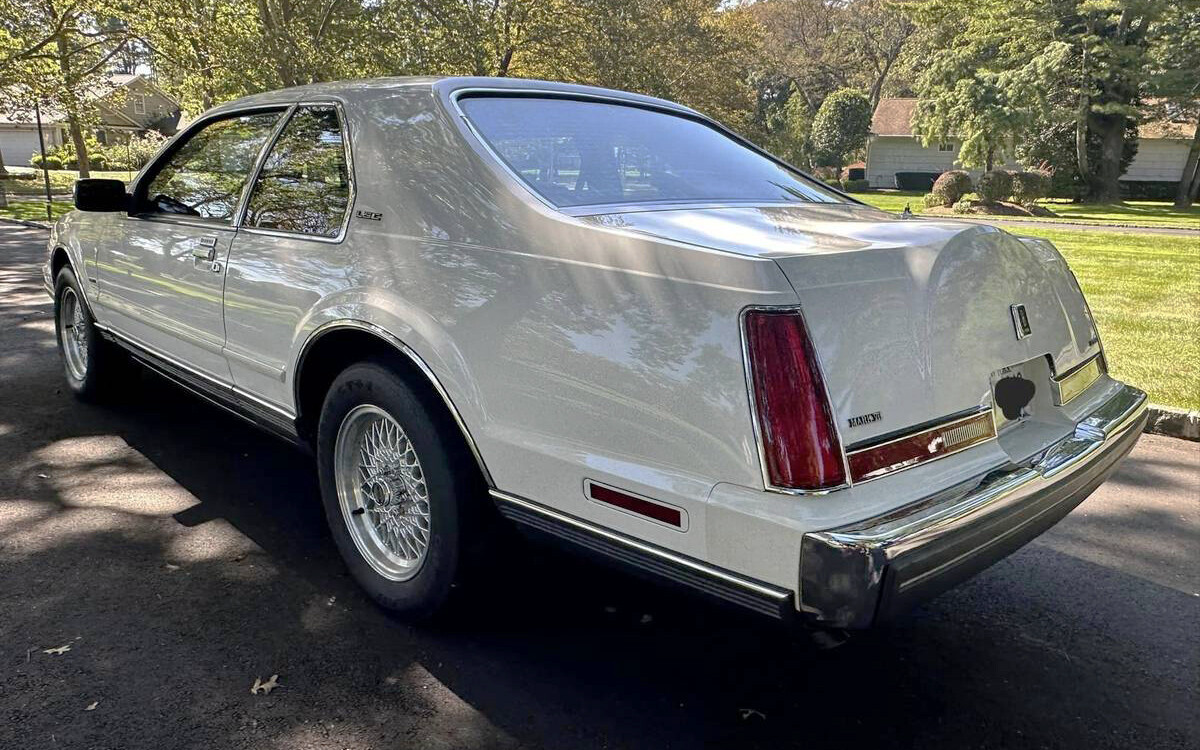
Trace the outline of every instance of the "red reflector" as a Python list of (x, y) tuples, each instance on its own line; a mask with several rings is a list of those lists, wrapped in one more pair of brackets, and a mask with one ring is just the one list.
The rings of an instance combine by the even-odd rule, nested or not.
[(835, 430), (827, 395), (817, 367), (815, 354), (799, 310), (751, 310), (744, 316), (756, 411), (768, 479), (771, 486), (786, 489), (821, 490), (844, 485), (846, 479), (839, 438)]
[(589, 482), (589, 494), (595, 500), (641, 515), (645, 516), (676, 527), (682, 528), (682, 515), (680, 510), (645, 499), (629, 495), (616, 490)]
[(848, 456), (851, 474), (856, 483), (872, 479), (959, 451), (976, 444), (994, 438), (996, 434), (992, 415), (989, 411), (972, 416), (951, 421), (936, 427), (891, 440), (876, 446), (851, 451)]

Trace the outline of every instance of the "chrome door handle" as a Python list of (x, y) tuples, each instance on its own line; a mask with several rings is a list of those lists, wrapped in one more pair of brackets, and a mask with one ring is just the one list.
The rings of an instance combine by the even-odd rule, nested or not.
[(197, 242), (193, 249), (193, 256), (194, 260), (208, 262), (213, 262), (216, 257), (216, 248), (218, 241), (217, 237), (201, 237)]

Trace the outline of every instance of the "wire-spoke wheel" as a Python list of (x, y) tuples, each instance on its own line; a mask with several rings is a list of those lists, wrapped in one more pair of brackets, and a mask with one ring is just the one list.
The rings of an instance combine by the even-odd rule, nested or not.
[(83, 307), (74, 289), (68, 285), (62, 292), (58, 313), (58, 321), (62, 337), (62, 346), (65, 365), (69, 373), (75, 380), (82, 381), (86, 378), (89, 354), (87, 323)]
[(415, 575), (425, 560), (430, 541), (431, 519), (429, 492), (418, 456), (411, 441), (397, 422), (386, 411), (372, 404), (362, 404), (352, 409), (342, 421), (335, 444), (334, 468), (339, 504), (351, 537), (360, 553), (376, 572), (389, 580), (404, 581)]
[(101, 400), (119, 390), (122, 377), (128, 374), (124, 366), (127, 361), (116, 347), (102, 338), (96, 326), (84, 295), (73, 270), (69, 266), (61, 269), (55, 278), (55, 324), (57, 341), (63, 361), (66, 380), (72, 392), (79, 398), (91, 401)]
[(451, 416), (438, 401), (403, 378), (393, 362), (380, 358), (349, 365), (329, 384), (318, 420), (315, 449), (322, 497), (332, 536), (351, 574), (373, 599), (390, 610), (417, 618), (435, 615), (485, 567), (493, 537), (489, 532), (494, 518), (483, 479)]

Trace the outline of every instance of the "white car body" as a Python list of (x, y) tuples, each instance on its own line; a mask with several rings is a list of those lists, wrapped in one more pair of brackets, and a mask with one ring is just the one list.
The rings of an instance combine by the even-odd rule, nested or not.
[[(532, 81), (451, 78), (387, 80), (318, 85), (257, 95), (217, 107), (184, 130), (176, 140), (233, 113), (318, 103), (338, 108), (353, 182), (347, 220), (334, 237), (316, 237), (233, 224), (219, 227), (177, 216), (75, 212), (60, 220), (51, 237), (47, 284), (65, 263), (78, 270), (96, 327), (146, 361), (260, 425), (304, 443), (329, 374), (318, 364), (368, 336), (405, 354), (445, 401), (501, 511), (523, 524), (764, 613), (842, 627), (864, 627), (982, 567), (1047, 527), (1082, 500), (1132, 446), (1144, 419), (1145, 395), (1105, 375), (1100, 342), (1082, 294), (1060, 254), (1048, 243), (977, 224), (896, 218), (838, 194), (825, 203), (630, 205), (557, 208), (510, 170), (464, 116), (460, 100), (484, 92), (573, 98), (649, 108), (696, 120), (701, 116), (676, 104), (614, 91)], [(1023, 363), (1022, 376), (1040, 385), (1027, 417), (958, 452), (823, 492), (780, 491), (768, 486), (745, 349), (742, 317), (747, 309), (800, 307), (820, 364), (840, 445), (847, 453), (975, 414), (992, 415), (995, 373)], [(670, 523), (593, 498), (591, 486), (608, 487), (676, 513)], [(1055, 404), (1056, 381), (1093, 360), (1100, 376), (1066, 404)], [(1024, 304), (1033, 331), (1019, 338), (1009, 309)], [(212, 261), (194, 256), (198, 246), (216, 243)]]

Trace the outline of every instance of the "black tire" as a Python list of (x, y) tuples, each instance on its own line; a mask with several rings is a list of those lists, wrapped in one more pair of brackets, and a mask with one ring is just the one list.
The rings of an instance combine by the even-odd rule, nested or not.
[[(96, 326), (77, 278), (72, 269), (68, 266), (61, 269), (56, 277), (55, 290), (55, 323), (57, 344), (63, 361), (64, 371), (69, 388), (81, 400), (98, 401), (112, 394), (122, 373), (125, 372), (126, 356), (113, 344), (104, 340)], [(80, 314), (77, 319), (87, 351), (86, 364), (81, 368), (82, 372), (74, 371), (69, 361), (63, 336), (73, 336), (73, 331), (66, 328), (63, 318), (64, 304), (76, 306)]]
[[(321, 494), (332, 536), (353, 577), (376, 602), (388, 609), (412, 618), (428, 618), (442, 610), (459, 584), (479, 567), (475, 562), (486, 541), (488, 513), (486, 491), (476, 467), (452, 420), (443, 410), (414, 391), (382, 361), (368, 361), (350, 366), (334, 380), (325, 398), (318, 425), (316, 449)], [(419, 461), (428, 496), (430, 513), (428, 549), (416, 572), (405, 580), (393, 580), (377, 571), (358, 548), (349, 527), (350, 519), (339, 497), (335, 474), (337, 436), (351, 411), (366, 404), (384, 410), (404, 431)]]

